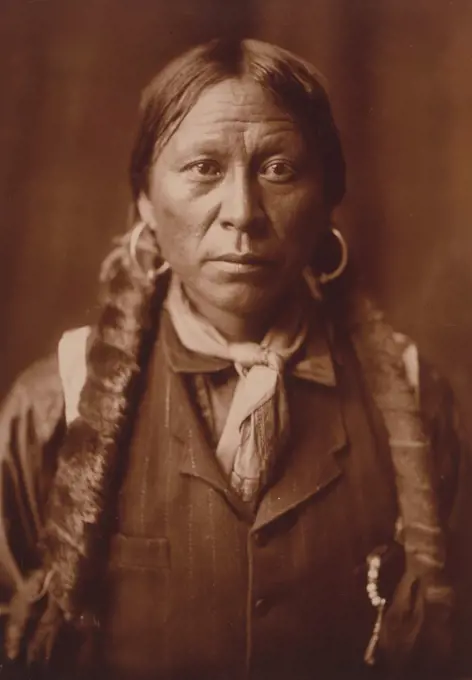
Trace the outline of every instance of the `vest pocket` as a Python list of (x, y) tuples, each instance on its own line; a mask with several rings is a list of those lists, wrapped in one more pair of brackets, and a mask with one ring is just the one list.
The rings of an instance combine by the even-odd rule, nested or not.
[(105, 670), (103, 678), (168, 678), (166, 663), (167, 626), (169, 618), (172, 591), (169, 542), (166, 537), (147, 537), (116, 534), (111, 539), (108, 576), (106, 580), (104, 595), (104, 610), (102, 621), (100, 653)]
[(110, 569), (119, 568), (149, 570), (161, 569), (170, 567), (170, 541), (165, 537), (145, 537), (129, 536), (122, 534), (115, 534), (112, 538), (110, 546), (109, 565)]

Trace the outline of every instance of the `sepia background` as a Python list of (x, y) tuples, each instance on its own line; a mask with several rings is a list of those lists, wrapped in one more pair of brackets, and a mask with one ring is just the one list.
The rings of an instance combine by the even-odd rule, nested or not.
[(0, 0), (0, 397), (5, 393), (16, 374), (33, 360), (52, 350), (64, 328), (80, 325), (93, 318), (98, 267), (114, 236), (125, 228), (128, 198), (127, 165), (139, 93), (153, 73), (169, 59), (192, 44), (226, 33), (252, 36), (279, 43), (311, 60), (325, 74), (348, 160), (349, 194), (337, 218), (370, 283), (398, 328), (411, 334), (422, 350), (452, 382), (466, 421), (472, 399), (472, 315), (469, 310), (472, 293), (472, 39), (472, 1), (464, 0), (136, 0)]
[[(348, 162), (348, 195), (336, 218), (369, 284), (398, 328), (412, 336), (422, 352), (452, 382), (471, 442), (472, 368), (472, 312), (472, 115), (472, 0), (0, 0), (0, 399), (5, 394), (16, 375), (32, 361), (54, 350), (62, 331), (94, 319), (98, 268), (114, 236), (125, 230), (128, 201), (127, 164), (134, 131), (136, 109), (141, 89), (164, 63), (191, 45), (224, 34), (251, 36), (278, 43), (308, 58), (325, 74)], [(466, 597), (472, 616), (472, 585)]]

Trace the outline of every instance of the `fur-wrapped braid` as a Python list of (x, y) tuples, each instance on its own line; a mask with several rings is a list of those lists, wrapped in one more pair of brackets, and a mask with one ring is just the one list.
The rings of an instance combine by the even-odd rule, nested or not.
[(48, 557), (48, 567), (53, 571), (50, 592), (68, 618), (76, 616), (87, 603), (86, 592), (81, 587), (94, 577), (94, 558), (107, 533), (107, 511), (114, 503), (110, 495), (114, 485), (119, 452), (125, 449), (126, 427), (137, 398), (138, 377), (146, 360), (147, 348), (145, 340), (153, 325), (152, 315), (154, 284), (131, 268), (125, 266), (117, 268), (104, 296), (103, 309), (89, 352), (87, 378), (79, 404), (80, 417), (71, 424), (60, 456), (54, 487), (50, 498), (49, 515), (45, 530), (45, 546)]

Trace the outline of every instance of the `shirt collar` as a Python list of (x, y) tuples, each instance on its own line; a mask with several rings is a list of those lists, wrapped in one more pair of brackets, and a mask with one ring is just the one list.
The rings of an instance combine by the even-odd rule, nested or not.
[[(315, 302), (312, 304), (313, 312), (310, 316), (311, 322), (309, 326), (307, 338), (296, 358), (296, 365), (293, 374), (300, 378), (328, 386), (336, 386), (336, 377), (334, 365), (328, 342), (325, 325), (321, 321), (321, 316)], [(226, 370), (232, 365), (230, 361), (198, 354), (184, 347), (177, 335), (168, 312), (164, 307), (161, 313), (161, 335), (165, 356), (168, 364), (173, 372), (187, 374), (215, 373)]]

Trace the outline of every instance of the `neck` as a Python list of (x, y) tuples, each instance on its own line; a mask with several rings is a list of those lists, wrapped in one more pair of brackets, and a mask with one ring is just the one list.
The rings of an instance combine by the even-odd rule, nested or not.
[(229, 342), (261, 342), (264, 337), (273, 324), (279, 311), (289, 295), (285, 295), (283, 299), (278, 299), (274, 301), (265, 309), (246, 314), (235, 313), (215, 306), (208, 302), (195, 297), (192, 292), (185, 290), (192, 305), (200, 315), (204, 318)]

